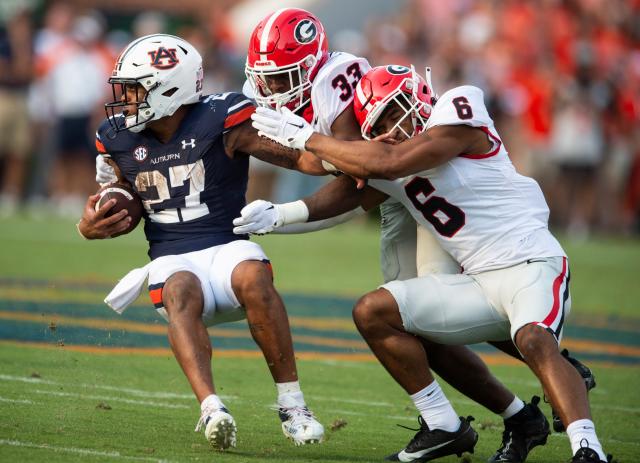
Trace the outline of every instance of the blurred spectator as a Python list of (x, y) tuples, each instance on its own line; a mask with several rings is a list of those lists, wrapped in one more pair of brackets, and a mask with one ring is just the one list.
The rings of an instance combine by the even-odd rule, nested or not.
[(598, 187), (598, 175), (603, 158), (603, 131), (602, 122), (598, 115), (596, 108), (589, 104), (589, 99), (585, 92), (575, 89), (572, 94), (567, 94), (558, 101), (558, 109), (554, 116), (551, 137), (551, 158), (559, 169), (556, 181), (555, 201), (553, 213), (556, 218), (555, 223), (566, 229), (570, 235), (579, 238), (586, 238), (594, 223), (596, 208), (596, 195)]
[[(640, 209), (638, 153), (640, 149), (640, 1), (636, 0), (504, 0), (500, 1), (480, 0), (408, 0), (396, 17), (369, 18), (374, 27), (367, 30), (372, 64), (384, 64), (395, 56), (399, 63), (412, 62), (420, 71), (426, 65), (432, 66), (435, 91), (441, 91), (463, 83), (478, 85), (485, 91), (485, 99), (518, 170), (539, 180), (551, 204), (553, 224), (564, 229), (572, 236), (581, 237), (590, 230), (625, 231), (635, 220)], [(389, 33), (390, 28), (404, 30), (405, 37), (389, 46), (390, 37), (402, 37), (398, 32)]]
[[(94, 169), (93, 131), (96, 120), (92, 120), (92, 116), (106, 98), (108, 87), (106, 81), (113, 66), (114, 58), (103, 40), (104, 30), (102, 17), (96, 12), (71, 18), (69, 29), (54, 36), (45, 29), (42, 34), (49, 34), (49, 41), (55, 41), (55, 45), (46, 46), (38, 57), (41, 63), (40, 72), (41, 99), (49, 107), (52, 132), (52, 144), (55, 148), (49, 179), (49, 194), (59, 212), (64, 215), (75, 216), (82, 206), (87, 194), (95, 190)], [(56, 8), (66, 8), (65, 4), (58, 4)], [(64, 14), (57, 11), (55, 16)]]
[(55, 66), (58, 50), (66, 48), (74, 18), (73, 8), (65, 2), (52, 2), (44, 13), (43, 26), (37, 32), (34, 39), (35, 61), (35, 77), (29, 89), (29, 112), (33, 125), (34, 138), (40, 142), (35, 150), (35, 160), (31, 177), (31, 185), (29, 191), (29, 210), (37, 216), (51, 210), (48, 206), (49, 182), (51, 167), (55, 157), (56, 143), (55, 119), (52, 100), (53, 96), (49, 87), (47, 77), (51, 69)]
[(6, 22), (0, 25), (0, 158), (3, 174), (0, 186), (0, 215), (8, 215), (15, 212), (24, 194), (28, 163), (31, 149), (31, 136), (30, 123), (27, 105), (27, 91), (32, 75), (32, 34), (31, 11), (23, 9), (15, 9), (9, 17), (5, 18)]
[(158, 11), (146, 11), (137, 15), (133, 21), (132, 30), (134, 38), (142, 37), (148, 35), (160, 33), (167, 33), (167, 19), (165, 15)]

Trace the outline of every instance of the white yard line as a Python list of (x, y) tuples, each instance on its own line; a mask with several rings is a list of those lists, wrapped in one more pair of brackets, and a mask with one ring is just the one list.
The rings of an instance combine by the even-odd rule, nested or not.
[(88, 449), (71, 447), (59, 447), (48, 444), (39, 444), (28, 442), (4, 439), (0, 439), (0, 445), (31, 448), (49, 450), (56, 452), (71, 453), (90, 456), (103, 457), (107, 457), (116, 459), (120, 459), (142, 461), (147, 461), (159, 463), (169, 463), (168, 460), (148, 457), (142, 457), (122, 455), (118, 452), (106, 452), (92, 449)]
[(381, 416), (374, 413), (357, 412), (342, 410), (332, 410), (332, 413), (339, 416), (342, 415), (360, 416), (367, 417), (376, 416), (374, 417), (398, 421), (399, 420), (417, 422), (417, 411), (415, 416), (403, 416), (385, 415)]
[(77, 393), (59, 392), (54, 391), (34, 390), (35, 393), (44, 395), (66, 397), (71, 397), (83, 399), (104, 401), (105, 402), (121, 402), (131, 404), (165, 408), (176, 409), (188, 409), (193, 408), (186, 405), (178, 404), (171, 404), (159, 402), (148, 401), (128, 399), (117, 397), (113, 397), (81, 394)]
[(330, 397), (310, 395), (309, 398), (313, 401), (317, 400), (351, 404), (371, 406), (380, 407), (384, 407), (398, 405), (386, 402), (373, 402), (364, 400), (344, 399), (336, 397)]
[(28, 383), (43, 384), (52, 384), (54, 385), (59, 383), (51, 381), (44, 380), (40, 378), (30, 377), (24, 377), (0, 374), (0, 380), (9, 381), (15, 381)]
[[(124, 393), (147, 398), (167, 399), (196, 400), (192, 394), (181, 394), (165, 392), (156, 392), (138, 389), (95, 384), (81, 383), (77, 384), (73, 383), (63, 383), (54, 381), (46, 380), (40, 378), (24, 377), (0, 374), (0, 380), (23, 382), (31, 384), (36, 384), (59, 385), (70, 387), (76, 387), (100, 389)], [(229, 395), (219, 395), (224, 400), (232, 400), (237, 399), (237, 396)]]
[(0, 402), (18, 403), (23, 404), (33, 405), (36, 403), (34, 402), (29, 400), (23, 399), (11, 399), (3, 397), (0, 397)]

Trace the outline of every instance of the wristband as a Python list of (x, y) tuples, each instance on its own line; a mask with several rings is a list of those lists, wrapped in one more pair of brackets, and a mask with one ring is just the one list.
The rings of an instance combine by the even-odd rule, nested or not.
[(309, 216), (309, 211), (306, 203), (302, 200), (296, 200), (298, 201), (281, 204), (274, 205), (278, 213), (278, 220), (275, 227), (279, 227), (288, 224), (306, 222)]

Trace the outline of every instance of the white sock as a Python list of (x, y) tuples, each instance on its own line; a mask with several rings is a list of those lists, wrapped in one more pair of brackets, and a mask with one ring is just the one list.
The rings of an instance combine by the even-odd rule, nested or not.
[(278, 394), (279, 395), (291, 393), (301, 392), (299, 381), (291, 381), (293, 382), (276, 383), (276, 386)]
[(602, 461), (607, 461), (606, 456), (598, 439), (595, 432), (595, 425), (590, 419), (581, 419), (573, 422), (566, 427), (566, 432), (570, 440), (573, 455), (582, 447), (586, 447), (587, 446), (596, 452)]
[(201, 403), (201, 411), (203, 412), (207, 409), (217, 409), (226, 408), (219, 398), (216, 394), (211, 394), (204, 399)]
[(449, 432), (453, 432), (458, 430), (460, 426), (460, 420), (436, 380), (420, 391), (410, 396), (430, 430), (439, 429)]
[(519, 397), (515, 396), (513, 400), (509, 406), (502, 412), (500, 414), (501, 417), (506, 420), (506, 419), (510, 418), (519, 412), (524, 408), (525, 404)]
[(276, 383), (278, 393), (278, 397), (277, 401), (279, 405), (288, 408), (295, 406), (305, 406), (305, 400), (298, 381), (292, 381), (294, 382)]

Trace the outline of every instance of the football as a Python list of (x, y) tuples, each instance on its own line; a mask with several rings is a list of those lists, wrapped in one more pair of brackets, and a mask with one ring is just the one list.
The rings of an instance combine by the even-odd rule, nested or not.
[(141, 199), (129, 185), (118, 183), (111, 183), (101, 188), (97, 193), (101, 195), (96, 205), (96, 211), (108, 201), (115, 198), (116, 203), (105, 215), (106, 218), (124, 209), (128, 210), (128, 216), (132, 219), (128, 228), (123, 231), (112, 236), (114, 237), (129, 233), (138, 225), (143, 215), (143, 207)]

